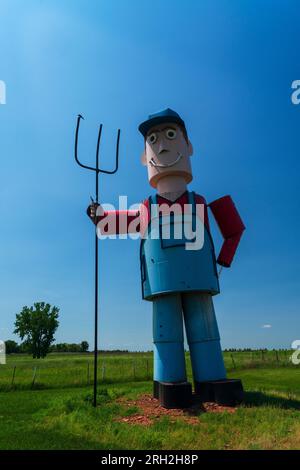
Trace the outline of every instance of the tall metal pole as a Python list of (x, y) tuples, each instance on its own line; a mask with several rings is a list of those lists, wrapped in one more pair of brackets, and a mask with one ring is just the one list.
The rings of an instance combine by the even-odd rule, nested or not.
[[(96, 407), (97, 405), (97, 385), (98, 351), (98, 243), (97, 228), (95, 234), (95, 308), (94, 331), (94, 387), (93, 406)], [(96, 173), (96, 179), (98, 179), (98, 173)], [(95, 200), (98, 202), (98, 199)]]
[[(96, 226), (95, 235), (95, 308), (94, 331), (94, 385), (93, 406), (96, 407), (97, 405), (97, 393), (98, 371), (98, 285), (99, 279), (98, 260), (99, 256), (98, 254), (99, 248), (97, 230)], [(97, 205), (99, 202), (99, 150), (101, 137), (102, 127), (102, 123), (99, 129), (97, 145), (96, 158), (96, 170), (95, 175), (96, 199), (95, 201)]]

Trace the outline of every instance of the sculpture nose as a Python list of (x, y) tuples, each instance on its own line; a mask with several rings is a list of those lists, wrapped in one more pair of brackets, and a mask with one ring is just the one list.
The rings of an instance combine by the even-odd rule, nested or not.
[(158, 152), (158, 154), (162, 154), (168, 152), (169, 150), (167, 149), (165, 144), (163, 140), (162, 140), (159, 145)]

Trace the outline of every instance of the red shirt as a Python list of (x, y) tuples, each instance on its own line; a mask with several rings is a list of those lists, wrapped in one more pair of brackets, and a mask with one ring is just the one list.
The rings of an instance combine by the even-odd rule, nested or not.
[[(225, 267), (230, 267), (239, 243), (241, 237), (245, 227), (237, 210), (230, 196), (225, 196), (208, 204), (203, 196), (195, 194), (195, 200), (196, 204), (204, 204), (204, 223), (208, 231), (210, 230), (209, 225), (208, 212), (207, 207), (210, 207), (224, 239), (220, 253), (217, 259), (217, 263)], [(115, 234), (139, 232), (143, 234), (150, 221), (149, 199), (147, 199), (141, 205), (139, 210), (123, 211), (104, 211), (104, 213), (96, 218), (96, 224), (106, 218), (113, 217), (115, 222), (114, 231)], [(175, 201), (171, 201), (163, 197), (158, 195), (157, 199), (158, 205), (165, 204), (170, 205), (175, 204), (180, 204), (183, 210), (185, 204), (188, 204), (188, 193), (186, 192)], [(104, 233), (113, 233), (107, 231), (104, 226)]]

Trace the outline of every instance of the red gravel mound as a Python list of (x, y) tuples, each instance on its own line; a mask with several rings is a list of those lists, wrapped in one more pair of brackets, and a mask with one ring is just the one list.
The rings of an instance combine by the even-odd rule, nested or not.
[(149, 394), (143, 394), (135, 400), (126, 400), (122, 397), (117, 401), (129, 408), (135, 406), (140, 410), (137, 413), (127, 417), (117, 418), (117, 421), (129, 424), (137, 424), (147, 426), (151, 425), (158, 419), (164, 416), (168, 416), (173, 421), (180, 419), (190, 424), (196, 425), (200, 423), (199, 416), (204, 413), (208, 412), (213, 413), (227, 412), (232, 413), (236, 412), (236, 408), (223, 406), (213, 403), (208, 402), (204, 403), (199, 402), (196, 397), (193, 397), (193, 403), (191, 407), (184, 409), (167, 409), (162, 407), (159, 403), (159, 401)]

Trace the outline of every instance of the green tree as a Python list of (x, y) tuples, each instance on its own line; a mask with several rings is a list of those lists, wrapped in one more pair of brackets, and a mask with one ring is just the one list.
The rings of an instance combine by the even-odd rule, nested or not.
[(59, 312), (59, 308), (56, 307), (44, 302), (37, 302), (31, 307), (24, 306), (20, 313), (16, 315), (15, 329), (14, 333), (19, 335), (22, 341), (25, 339), (24, 343), (33, 356), (33, 358), (42, 358), (46, 356), (49, 351), (51, 345), (55, 340), (54, 336), (59, 324), (58, 320)]
[(82, 341), (80, 345), (81, 352), (87, 352), (89, 348), (89, 343), (86, 341)]
[(11, 340), (7, 340), (5, 341), (6, 353), (9, 354), (14, 353), (18, 353), (19, 351), (19, 347), (17, 343), (15, 341)]
[(25, 340), (24, 342), (22, 342), (19, 346), (19, 353), (25, 354), (29, 354), (31, 353), (31, 349), (29, 345), (28, 345)]

